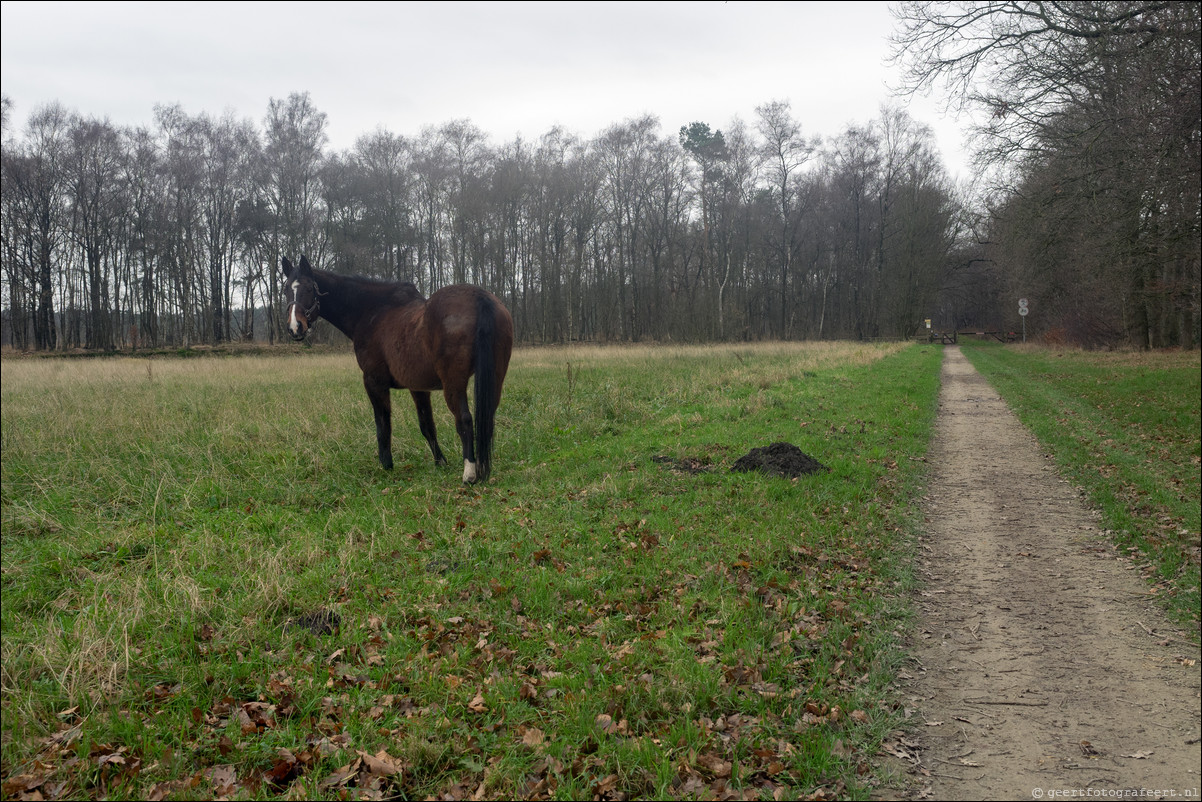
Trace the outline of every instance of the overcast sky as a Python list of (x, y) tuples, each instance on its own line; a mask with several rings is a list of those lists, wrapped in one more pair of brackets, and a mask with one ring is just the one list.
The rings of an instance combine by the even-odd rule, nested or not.
[(934, 130), (951, 174), (967, 179), (962, 133), (955, 120), (939, 114), (938, 98), (897, 99), (889, 92), (896, 73), (886, 64), (893, 21), (885, 2), (295, 2), (39, 2), (3, 0), (0, 33), (0, 89), (14, 104), (11, 134), (22, 132), (28, 113), (49, 102), (123, 125), (152, 125), (154, 105), (180, 103), (188, 114), (231, 112), (261, 125), (270, 99), (308, 91), (316, 108), (327, 114), (331, 147), (341, 150), (380, 127), (409, 137), (451, 120), (470, 119), (496, 146), (520, 136), (532, 142), (556, 125), (588, 139), (611, 125), (650, 113), (659, 118), (663, 136), (697, 120), (723, 130), (737, 117), (754, 126), (756, 105), (786, 100), (805, 135), (835, 136), (850, 123), (864, 123), (877, 116), (882, 103), (897, 102)]

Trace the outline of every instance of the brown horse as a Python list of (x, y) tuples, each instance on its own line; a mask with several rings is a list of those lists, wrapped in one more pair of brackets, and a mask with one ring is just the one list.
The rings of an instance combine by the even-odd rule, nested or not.
[[(490, 472), (495, 417), (512, 349), (513, 331), (511, 315), (497, 297), (481, 288), (462, 284), (442, 288), (426, 300), (412, 283), (399, 283), (344, 276), (312, 268), (304, 255), (295, 268), (287, 258), (282, 259), (288, 310), (288, 328), (294, 340), (302, 340), (315, 320), (323, 317), (351, 339), (375, 418), (379, 460), (384, 469), (391, 469), (391, 389), (409, 389), (415, 404), (420, 430), (432, 450), (436, 464), (447, 464), (436, 438), (430, 393), (440, 389), (456, 422), (464, 460), (463, 483), (487, 480)], [(475, 434), (467, 393), (468, 381), (475, 374)]]

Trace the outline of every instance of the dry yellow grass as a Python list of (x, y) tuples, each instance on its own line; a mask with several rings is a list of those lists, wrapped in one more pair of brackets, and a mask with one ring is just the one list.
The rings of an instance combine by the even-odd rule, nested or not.
[(808, 342), (760, 342), (744, 343), (684, 345), (668, 344), (561, 345), (517, 348), (514, 353), (510, 370), (522, 367), (561, 367), (567, 362), (592, 364), (642, 362), (651, 359), (691, 358), (736, 359), (741, 355), (751, 355), (790, 358), (801, 369), (813, 370), (829, 366), (856, 364), (869, 364), (907, 347), (908, 343)]
[(1150, 351), (1139, 349), (1123, 349), (1111, 351), (1088, 350), (1074, 347), (1029, 343), (1007, 346), (1021, 353), (1049, 356), (1065, 356), (1085, 358), (1097, 365), (1112, 365), (1118, 367), (1145, 367), (1159, 369), (1202, 367), (1202, 352), (1195, 350), (1162, 350)]
[[(201, 358), (129, 357), (75, 359), (6, 357), (0, 360), (0, 373), (5, 394), (33, 387), (49, 391), (60, 385), (98, 384), (119, 387), (123, 385), (137, 386), (152, 382), (211, 383), (215, 377), (233, 386), (262, 375), (279, 375), (281, 360), (295, 360), (296, 369), (308, 375), (329, 371), (333, 376), (343, 372), (358, 374), (352, 352), (348, 351), (311, 354)], [(617, 344), (607, 345), (585, 344), (519, 347), (514, 351), (510, 369), (559, 367), (568, 363), (598, 365), (644, 362), (648, 360), (682, 358), (736, 359), (746, 356), (787, 358), (797, 370), (816, 370), (826, 367), (868, 364), (902, 350), (909, 343), (809, 342), (761, 342), (729, 344)]]

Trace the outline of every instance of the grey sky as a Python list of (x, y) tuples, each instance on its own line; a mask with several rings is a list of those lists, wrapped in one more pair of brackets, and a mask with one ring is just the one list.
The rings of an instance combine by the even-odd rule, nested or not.
[(15, 103), (13, 125), (20, 132), (30, 111), (55, 99), (70, 109), (125, 125), (152, 125), (155, 103), (180, 103), (189, 114), (233, 115), (261, 122), (270, 99), (308, 90), (316, 107), (327, 114), (332, 147), (349, 150), (356, 138), (382, 127), (407, 137), (454, 119), (469, 119), (499, 145), (519, 135), (533, 141), (556, 125), (588, 138), (609, 126), (651, 112), (667, 135), (696, 120), (724, 130), (736, 116), (753, 126), (756, 105), (786, 100), (807, 135), (836, 136), (847, 124), (868, 122), (886, 101), (906, 106), (914, 118), (933, 127), (951, 173), (966, 178), (960, 127), (938, 113), (934, 99), (893, 99), (886, 85), (894, 76), (885, 62), (893, 20), (883, 2), (495, 2), (489, 3), (259, 2), (40, 2), (4, 0), (0, 30), (0, 89)]

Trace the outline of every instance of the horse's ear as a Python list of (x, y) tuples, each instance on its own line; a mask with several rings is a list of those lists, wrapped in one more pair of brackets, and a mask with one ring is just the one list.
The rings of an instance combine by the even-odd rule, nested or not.
[(299, 265), (299, 272), (303, 275), (310, 275), (312, 269), (305, 255), (302, 254)]
[(291, 263), (287, 257), (281, 257), (281, 268), (286, 278), (290, 276), (293, 271), (293, 267)]

